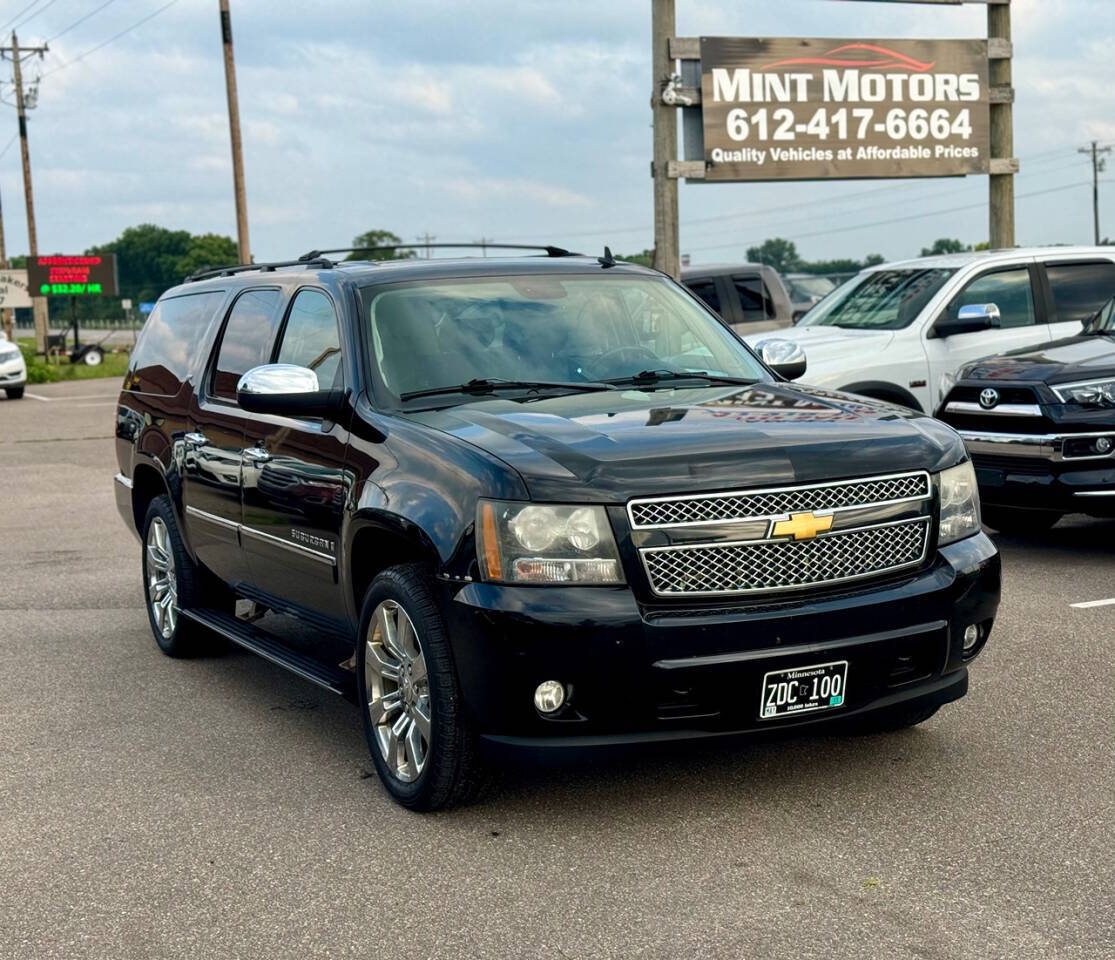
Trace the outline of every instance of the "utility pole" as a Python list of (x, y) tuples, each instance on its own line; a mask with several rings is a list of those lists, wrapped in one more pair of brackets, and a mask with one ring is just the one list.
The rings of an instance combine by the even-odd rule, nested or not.
[[(9, 307), (5, 307), (0, 313), (0, 323), (9, 341), (14, 341), (13, 318), (13, 310)], [(0, 199), (0, 270), (6, 270), (8, 266), (6, 255), (3, 221), (2, 199)]]
[(1099, 147), (1097, 141), (1092, 141), (1090, 147), (1078, 149), (1079, 153), (1091, 155), (1093, 174), (1093, 208), (1094, 230), (1094, 243), (1098, 246), (1101, 241), (1098, 192), (1099, 173), (1104, 171), (1106, 162), (1100, 155), (1113, 152), (1111, 147)]
[(230, 129), (237, 225), (239, 258), (241, 263), (252, 263), (251, 257), (247, 217), (240, 123), (229, 0), (219, 0), (220, 16)]
[(422, 235), (419, 235), (416, 239), (422, 241), (425, 248), (425, 258), (430, 260), (430, 244), (437, 239), (435, 235), (431, 235), (427, 232)]
[[(29, 259), (37, 257), (37, 237), (27, 131), (26, 110), (22, 78), (22, 55), (38, 53), (40, 57), (48, 50), (48, 46), (30, 47), (21, 47), (13, 29), (10, 54), (12, 61), (20, 143), (27, 219)], [(47, 302), (44, 297), (37, 295), (38, 291), (29, 291), (32, 295), (32, 304), (37, 353), (45, 354), (48, 328)]]
[(680, 279), (678, 187), (677, 179), (669, 176), (668, 164), (677, 158), (677, 119), (676, 108), (663, 102), (662, 95), (674, 72), (674, 61), (670, 54), (669, 43), (675, 32), (675, 0), (652, 0), (652, 86), (651, 101), (653, 125), (654, 267), (676, 279)]
[[(991, 250), (1015, 247), (1014, 171), (1003, 173), (990, 172), (989, 177), (989, 243)], [(990, 119), (990, 158), (1013, 158), (1013, 135), (1012, 102), (1008, 99), (1003, 102), (992, 102), (989, 107)], [(1010, 0), (1003, 3), (989, 3), (987, 8), (988, 40), (1011, 41), (1011, 7)], [(989, 60), (989, 84), (992, 89), (997, 87), (1010, 89), (1012, 84), (1012, 60), (1009, 56)]]

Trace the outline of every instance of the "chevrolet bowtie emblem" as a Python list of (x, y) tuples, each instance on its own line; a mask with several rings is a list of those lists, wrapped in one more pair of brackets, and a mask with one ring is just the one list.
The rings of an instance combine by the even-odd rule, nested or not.
[(812, 512), (790, 514), (788, 518), (772, 521), (770, 537), (791, 537), (795, 540), (812, 539), (819, 533), (827, 531), (831, 528), (833, 521), (833, 514), (827, 514), (817, 515)]

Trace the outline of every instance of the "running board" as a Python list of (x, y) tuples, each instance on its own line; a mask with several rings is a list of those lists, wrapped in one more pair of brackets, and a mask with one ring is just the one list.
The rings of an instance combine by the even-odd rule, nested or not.
[(292, 648), (267, 631), (229, 615), (210, 609), (182, 609), (178, 614), (211, 630), (243, 648), (252, 652), (332, 692), (350, 699), (354, 698), (355, 691), (353, 674), (338, 667), (328, 665)]

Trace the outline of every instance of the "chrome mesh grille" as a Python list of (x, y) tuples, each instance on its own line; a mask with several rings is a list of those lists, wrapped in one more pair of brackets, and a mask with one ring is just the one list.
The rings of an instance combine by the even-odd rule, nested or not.
[(628, 507), (632, 528), (641, 528), (721, 522), (732, 522), (749, 518), (777, 516), (795, 511), (823, 510), (880, 504), (929, 497), (929, 475), (920, 472), (895, 476), (867, 478), (844, 483), (807, 486), (764, 491), (745, 491), (708, 496), (668, 498), (630, 501)]
[(921, 517), (913, 521), (863, 528), (804, 540), (766, 541), (648, 549), (641, 551), (652, 589), (658, 595), (742, 593), (804, 587), (863, 577), (918, 563), (925, 554), (929, 517)]

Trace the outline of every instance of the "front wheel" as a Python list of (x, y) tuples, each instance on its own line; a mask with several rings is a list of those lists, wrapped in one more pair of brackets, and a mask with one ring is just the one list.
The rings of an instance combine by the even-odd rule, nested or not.
[(418, 811), (429, 811), (467, 801), (480, 792), (481, 774), (474, 733), (467, 720), (445, 627), (422, 566), (403, 564), (380, 573), (368, 589), (362, 608), (357, 664), (363, 722), (369, 750), (384, 787), (401, 806)]
[(984, 506), (981, 511), (983, 523), (1001, 533), (1026, 535), (1046, 531), (1056, 524), (1063, 514), (1057, 512), (993, 506)]

